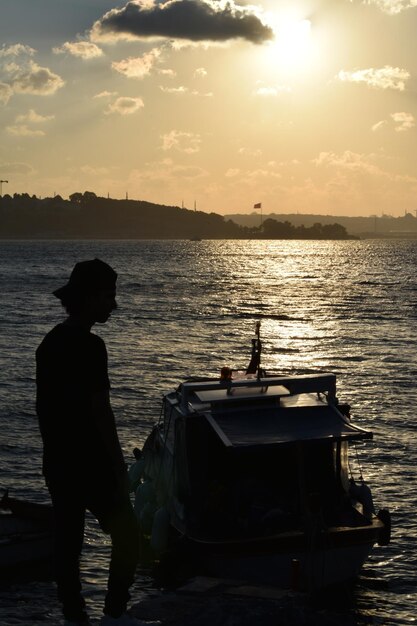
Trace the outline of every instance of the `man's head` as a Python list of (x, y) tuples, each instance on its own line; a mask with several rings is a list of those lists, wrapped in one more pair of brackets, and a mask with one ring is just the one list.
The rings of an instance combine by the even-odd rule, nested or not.
[(117, 306), (115, 302), (117, 274), (108, 264), (98, 259), (94, 259), (77, 263), (74, 267), (67, 284), (53, 292), (56, 297), (60, 299), (70, 316), (82, 316), (90, 318), (91, 323), (99, 322), (104, 323), (108, 318), (110, 314)]

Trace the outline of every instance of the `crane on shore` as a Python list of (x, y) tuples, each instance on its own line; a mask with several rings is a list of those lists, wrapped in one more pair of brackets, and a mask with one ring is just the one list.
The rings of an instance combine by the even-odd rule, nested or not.
[(8, 183), (8, 180), (0, 180), (0, 197), (2, 197), (2, 189), (3, 183)]

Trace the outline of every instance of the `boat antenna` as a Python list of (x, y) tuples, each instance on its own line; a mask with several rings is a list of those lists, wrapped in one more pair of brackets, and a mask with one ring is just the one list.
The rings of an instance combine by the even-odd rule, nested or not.
[(260, 363), (261, 359), (262, 343), (260, 337), (260, 330), (261, 322), (257, 321), (255, 325), (255, 335), (252, 339), (252, 350), (251, 359), (245, 374), (257, 374), (259, 379), (261, 375)]

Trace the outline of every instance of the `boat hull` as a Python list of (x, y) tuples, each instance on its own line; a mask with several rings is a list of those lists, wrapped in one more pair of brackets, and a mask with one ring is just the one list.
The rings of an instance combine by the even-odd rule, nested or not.
[(2, 574), (33, 564), (52, 560), (54, 545), (54, 535), (53, 512), (50, 506), (9, 498), (7, 493), (0, 502), (0, 573)]
[[(374, 542), (372, 529), (361, 537), (354, 538), (354, 530), (350, 534), (350, 538), (346, 533), (335, 530), (332, 535), (326, 534), (321, 541), (309, 541), (306, 536), (299, 536), (298, 541), (287, 537), (270, 538), (263, 541), (237, 545), (215, 545), (190, 539), (190, 546), (195, 549), (207, 574), (227, 578), (243, 579), (254, 582), (275, 585), (284, 588), (312, 591), (347, 582), (356, 578), (361, 568), (371, 552)], [(345, 535), (342, 540), (341, 533)]]

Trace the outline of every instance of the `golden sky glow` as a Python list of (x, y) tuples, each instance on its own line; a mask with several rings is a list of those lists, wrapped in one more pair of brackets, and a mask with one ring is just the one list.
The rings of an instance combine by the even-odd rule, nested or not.
[(417, 165), (416, 150), (417, 0), (268, 0), (238, 3), (234, 0), (133, 0), (119, 4), (111, 0), (2, 0), (0, 27), (0, 178), (9, 182), (3, 185), (3, 193), (26, 193), (47, 196), (89, 190), (104, 196), (123, 197), (184, 206), (222, 213), (251, 212), (255, 203), (261, 202), (265, 213), (305, 212), (339, 215), (401, 214), (417, 209)]

